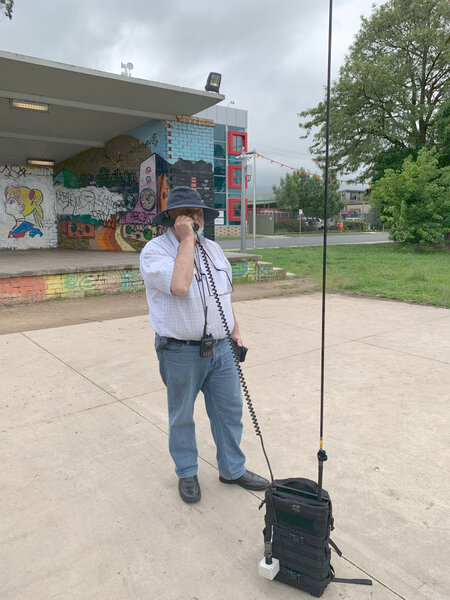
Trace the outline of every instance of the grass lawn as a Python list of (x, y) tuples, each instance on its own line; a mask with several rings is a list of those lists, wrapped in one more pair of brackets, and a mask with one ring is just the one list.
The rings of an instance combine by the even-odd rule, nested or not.
[[(450, 251), (427, 251), (419, 253), (389, 243), (333, 246), (327, 246), (327, 289), (337, 291), (368, 295), (442, 306), (450, 306)], [(316, 281), (321, 288), (323, 247), (301, 247), (299, 248), (258, 249), (258, 254), (262, 255), (262, 259), (299, 276), (304, 276)]]

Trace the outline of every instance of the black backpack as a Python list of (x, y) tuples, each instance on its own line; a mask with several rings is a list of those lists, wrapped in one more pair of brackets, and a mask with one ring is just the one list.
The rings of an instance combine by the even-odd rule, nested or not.
[(261, 505), (266, 504), (265, 527), (263, 532), (265, 543), (272, 543), (272, 557), (279, 559), (280, 569), (275, 579), (308, 592), (313, 596), (320, 597), (329, 583), (333, 581), (371, 585), (371, 580), (359, 579), (343, 579), (335, 577), (333, 568), (330, 562), (331, 552), (330, 546), (340, 555), (342, 554), (329, 536), (334, 527), (334, 521), (332, 513), (332, 504), (328, 493), (322, 489), (320, 502), (318, 498), (318, 486), (316, 482), (303, 478), (289, 478), (275, 481), (265, 492), (265, 499)]

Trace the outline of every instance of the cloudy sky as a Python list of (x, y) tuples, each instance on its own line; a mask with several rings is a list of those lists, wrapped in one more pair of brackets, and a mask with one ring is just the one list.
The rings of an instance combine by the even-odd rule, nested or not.
[[(303, 167), (318, 172), (308, 152), (309, 142), (299, 139), (298, 112), (315, 105), (322, 99), (326, 82), (328, 21), (328, 0), (190, 0), (77, 0), (73, 2), (61, 0), (15, 0), (13, 20), (0, 19), (1, 49), (12, 52), (120, 74), (121, 61), (134, 63), (132, 75), (140, 78), (199, 89), (203, 89), (209, 71), (222, 72), (221, 92), (226, 96), (225, 105), (232, 101), (235, 107), (249, 110), (249, 149), (254, 148), (263, 155), (294, 167)], [(374, 0), (333, 0), (333, 16), (332, 75), (336, 76), (351, 43), (360, 26), (360, 15), (370, 16)], [(277, 184), (286, 169), (262, 159), (257, 160), (257, 189), (261, 192), (270, 191), (273, 183)]]

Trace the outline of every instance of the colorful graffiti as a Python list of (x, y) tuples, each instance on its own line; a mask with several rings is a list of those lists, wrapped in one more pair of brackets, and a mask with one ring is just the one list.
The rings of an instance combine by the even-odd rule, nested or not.
[(159, 207), (160, 211), (165, 210), (167, 205), (167, 198), (170, 191), (167, 179), (167, 173), (162, 173), (158, 178), (158, 184), (159, 196), (158, 194), (159, 202)]
[(137, 224), (141, 225), (150, 224), (154, 215), (156, 214), (158, 206), (157, 200), (156, 173), (155, 163), (156, 159), (155, 154), (144, 161), (139, 166), (140, 173), (139, 182), (139, 195), (133, 207), (119, 218), (119, 225), (130, 224)]
[[(135, 251), (141, 249), (150, 238), (161, 233), (161, 229), (151, 225), (153, 217), (159, 210), (161, 200), (165, 200), (168, 194), (167, 175), (167, 162), (156, 154), (149, 155), (149, 149), (144, 143), (130, 135), (125, 135), (114, 139), (106, 145), (102, 156), (101, 149), (87, 151), (88, 155), (96, 158), (93, 162), (86, 161), (86, 152), (61, 164), (55, 179), (60, 246), (68, 248)], [(117, 159), (112, 163), (112, 158)]]
[(0, 249), (14, 249), (51, 248), (57, 246), (57, 230), (55, 206), (55, 199), (51, 169), (44, 168), (2, 164), (0, 168)]
[[(27, 234), (32, 238), (37, 235), (44, 236), (41, 230), (43, 219), (43, 208), (42, 210), (43, 194), (39, 189), (33, 189), (23, 186), (18, 186), (10, 185), (6, 187), (4, 194), (5, 198), (4, 203), (5, 213), (14, 218), (15, 224), (8, 234), (8, 238), (22, 238)], [(29, 220), (30, 216), (33, 220), (34, 224)]]
[[(144, 290), (144, 284), (138, 268), (125, 268), (108, 271), (89, 271), (67, 274), (55, 274), (19, 277), (0, 279), (0, 305), (21, 303), (42, 300), (83, 297), (104, 294), (125, 293)], [(275, 278), (272, 265), (268, 263), (260, 264), (255, 260), (243, 262), (237, 257), (231, 260), (233, 282), (243, 280), (265, 280)]]
[[(60, 164), (55, 180), (59, 226), (59, 246), (67, 248), (138, 251), (153, 237), (162, 234), (165, 229), (151, 225), (155, 214), (166, 207), (170, 188), (180, 184), (198, 188), (207, 205), (214, 205), (214, 180), (212, 164), (204, 161), (170, 159), (166, 153), (168, 135), (174, 143), (172, 128), (168, 131), (169, 124), (159, 121), (152, 121), (106, 143), (104, 148), (92, 148)], [(188, 144), (197, 127), (183, 124), (184, 139), (179, 141)], [(208, 224), (210, 237), (214, 237), (213, 224)], [(200, 139), (198, 153), (202, 145)]]
[(72, 298), (115, 293), (125, 293), (144, 290), (144, 286), (139, 269), (117, 269), (119, 270), (96, 272), (84, 272), (69, 274), (43, 275), (31, 277), (20, 277), (4, 279), (0, 279), (0, 305), (14, 302), (14, 304), (39, 300), (46, 300), (60, 298)]
[(94, 219), (100, 220), (106, 220), (111, 215), (115, 215), (123, 204), (123, 199), (122, 195), (111, 191), (104, 187), (89, 186), (76, 189), (69, 189), (56, 184), (55, 186), (56, 204), (57, 214), (77, 215), (88, 214)]

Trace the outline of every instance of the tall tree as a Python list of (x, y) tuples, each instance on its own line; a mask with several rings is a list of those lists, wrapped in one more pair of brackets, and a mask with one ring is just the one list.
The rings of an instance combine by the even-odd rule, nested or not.
[[(324, 180), (315, 175), (309, 174), (303, 168), (281, 177), (279, 186), (273, 186), (273, 190), (278, 206), (295, 211), (302, 209), (304, 213), (308, 217), (323, 217), (324, 193)], [(330, 179), (328, 186), (328, 212), (329, 217), (335, 216), (343, 207), (338, 190), (339, 186), (336, 180)]]
[(4, 13), (9, 19), (12, 19), (14, 0), (0, 0), (0, 12)]
[(450, 166), (450, 97), (442, 106), (436, 116), (436, 146), (439, 153), (439, 158), (440, 166)]
[[(369, 19), (362, 17), (362, 25), (331, 89), (330, 156), (334, 168), (345, 173), (354, 173), (363, 168), (365, 177), (372, 175), (377, 158), (391, 152), (400, 162), (407, 154), (415, 154), (423, 146), (432, 147), (437, 141), (438, 133), (437, 115), (441, 107), (449, 100), (450, 48), (449, 44), (450, 16), (450, 3), (446, 0), (388, 0), (385, 4), (375, 9)], [(320, 165), (324, 161), (326, 105), (324, 101), (298, 115), (303, 119), (299, 126), (305, 130), (305, 138), (315, 131), (311, 151)]]

